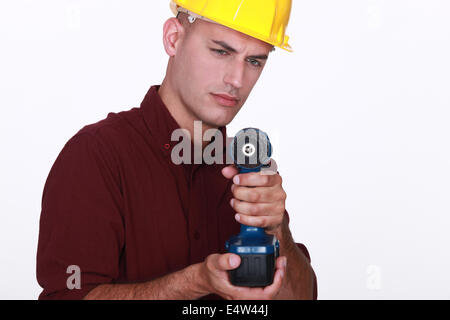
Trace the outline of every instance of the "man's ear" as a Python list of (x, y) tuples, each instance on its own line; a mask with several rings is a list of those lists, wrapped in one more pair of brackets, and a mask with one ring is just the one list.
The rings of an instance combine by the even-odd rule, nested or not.
[(171, 57), (175, 55), (179, 44), (185, 32), (184, 26), (180, 22), (177, 18), (170, 18), (164, 23), (163, 30), (163, 42), (166, 53)]

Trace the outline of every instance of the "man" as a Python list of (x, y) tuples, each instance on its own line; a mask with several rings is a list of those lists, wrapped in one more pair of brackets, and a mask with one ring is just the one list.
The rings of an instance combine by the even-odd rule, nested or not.
[[(289, 50), (284, 32), (289, 16), (291, 1), (267, 1), (266, 5), (282, 5), (271, 9), (278, 12), (273, 21), (263, 22), (275, 26), (280, 23), (283, 33), (274, 41), (263, 41), (259, 34), (243, 30), (236, 21), (249, 24), (242, 17), (253, 14), (260, 24), (262, 8), (260, 1), (208, 0), (209, 6), (204, 6), (205, 1), (185, 0), (172, 5), (178, 17), (166, 20), (163, 30), (164, 47), (169, 59), (165, 78), (161, 85), (151, 87), (140, 107), (116, 114), (109, 114), (107, 119), (83, 128), (66, 144), (52, 168), (44, 188), (37, 259), (37, 278), (43, 289), (40, 299), (215, 299), (315, 299), (317, 295), (316, 281), (306, 248), (294, 242), (290, 233), (285, 205), (286, 197), (279, 174), (263, 175), (256, 173), (239, 174), (234, 166), (197, 164), (174, 165), (170, 152), (177, 142), (170, 140), (173, 130), (184, 128), (194, 137), (194, 121), (202, 121), (202, 130), (217, 129), (226, 138), (226, 125), (231, 122), (245, 102), (261, 73), (274, 44)], [(239, 223), (266, 228), (266, 232), (275, 235), (280, 242), (280, 251), (273, 283), (265, 288), (238, 287), (230, 284), (227, 272), (240, 266), (240, 256), (224, 252), (225, 240), (239, 232)], [(233, 10), (235, 26), (226, 22), (231, 20), (217, 18), (226, 8)], [(191, 146), (203, 148), (209, 143), (193, 139)]]

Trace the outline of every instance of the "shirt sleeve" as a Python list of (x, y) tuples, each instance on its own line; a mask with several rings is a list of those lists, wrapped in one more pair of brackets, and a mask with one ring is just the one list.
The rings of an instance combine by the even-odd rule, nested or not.
[[(296, 243), (297, 246), (302, 252), (310, 263), (311, 263), (311, 258), (309, 253), (308, 250), (304, 244), (300, 243)], [(317, 282), (317, 278), (315, 273), (313, 269), (313, 282), (314, 280), (313, 289), (313, 300), (317, 300), (318, 293)], [(290, 219), (287, 210), (285, 210), (285, 213), (287, 217), (288, 222), (288, 224)]]
[(119, 260), (124, 244), (124, 228), (121, 212), (122, 198), (118, 171), (108, 150), (93, 134), (84, 132), (76, 135), (67, 142), (51, 169), (45, 185), (42, 200), (36, 270), (38, 282), (43, 289), (38, 299), (81, 299), (92, 289), (100, 284), (111, 282), (119, 276)]

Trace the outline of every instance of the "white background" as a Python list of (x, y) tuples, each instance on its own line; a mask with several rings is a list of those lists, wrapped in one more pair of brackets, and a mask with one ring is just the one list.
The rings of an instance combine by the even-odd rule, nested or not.
[[(295, 52), (290, 54), (279, 49), (274, 53), (246, 105), (229, 127), (230, 136), (248, 125), (266, 130), (273, 141), (275, 154), (288, 196), (287, 207), (295, 240), (307, 244), (318, 279), (320, 299), (450, 299), (450, 293), (450, 146), (450, 0), (294, 0), (288, 33)], [(50, 168), (66, 141), (85, 125), (105, 118), (108, 112), (117, 112), (138, 106), (151, 85), (160, 83), (164, 76), (167, 59), (162, 46), (162, 23), (171, 16), (167, 1), (143, 0), (1, 0), (0, 5), (0, 213), (0, 299), (36, 299), (41, 290), (36, 281), (35, 264), (42, 190)]]

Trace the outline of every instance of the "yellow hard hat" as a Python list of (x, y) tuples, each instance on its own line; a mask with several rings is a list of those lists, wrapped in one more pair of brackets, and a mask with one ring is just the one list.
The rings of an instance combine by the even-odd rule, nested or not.
[(171, 0), (171, 9), (176, 15), (181, 11), (187, 12), (196, 18), (200, 18), (218, 23), (288, 51), (293, 51), (288, 42), (289, 38), (285, 33), (289, 20), (292, 4), (292, 0)]

